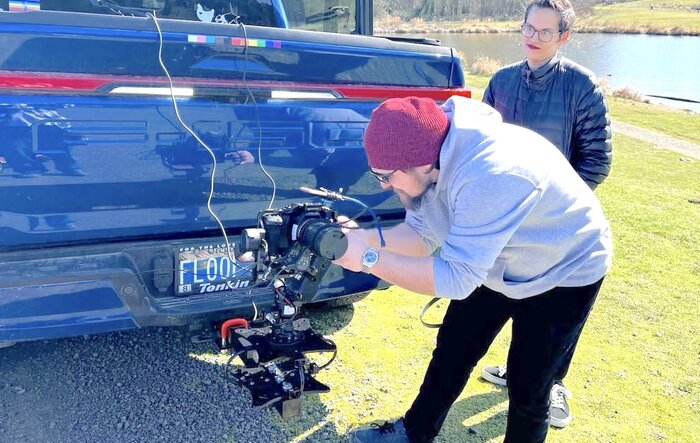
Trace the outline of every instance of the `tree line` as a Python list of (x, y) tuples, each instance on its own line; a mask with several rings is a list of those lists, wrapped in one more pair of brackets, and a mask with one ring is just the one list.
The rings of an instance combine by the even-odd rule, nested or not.
[[(374, 0), (375, 17), (398, 17), (408, 20), (419, 17), (429, 21), (446, 20), (450, 21), (472, 19), (515, 20), (521, 18), (528, 0)], [(630, 0), (570, 0), (578, 16), (588, 13), (595, 5), (617, 3)]]

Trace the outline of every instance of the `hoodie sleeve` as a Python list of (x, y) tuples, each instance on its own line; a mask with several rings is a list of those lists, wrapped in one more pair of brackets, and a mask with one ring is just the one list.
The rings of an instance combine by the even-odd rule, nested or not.
[(455, 210), (449, 233), (434, 264), (434, 274), (436, 293), (438, 297), (454, 299), (464, 299), (486, 280), (488, 273), (515, 232), (534, 208), (541, 195), (541, 190), (529, 179), (515, 174), (503, 173), (487, 173), (467, 181), (454, 195)]

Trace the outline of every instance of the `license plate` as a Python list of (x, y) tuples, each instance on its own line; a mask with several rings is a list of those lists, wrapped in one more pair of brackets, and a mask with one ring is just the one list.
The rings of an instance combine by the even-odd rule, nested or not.
[(177, 295), (184, 295), (203, 294), (234, 290), (248, 287), (251, 283), (253, 278), (250, 268), (254, 267), (254, 263), (242, 263), (235, 259), (235, 250), (228, 255), (226, 245), (208, 245), (180, 248), (178, 252), (178, 265), (175, 286)]

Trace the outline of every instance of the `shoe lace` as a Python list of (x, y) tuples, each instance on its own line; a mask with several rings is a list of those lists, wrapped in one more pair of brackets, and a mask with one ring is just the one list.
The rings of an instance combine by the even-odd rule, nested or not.
[(498, 366), (498, 376), (503, 378), (506, 375), (507, 371), (507, 365), (502, 365), (504, 366)]
[(386, 421), (382, 424), (372, 423), (370, 427), (378, 429), (379, 433), (381, 434), (392, 433), (396, 432), (395, 428), (394, 427), (394, 423)]
[(565, 405), (565, 399), (572, 397), (572, 393), (562, 385), (555, 384), (551, 392), (550, 399), (551, 403), (551, 407), (564, 409)]

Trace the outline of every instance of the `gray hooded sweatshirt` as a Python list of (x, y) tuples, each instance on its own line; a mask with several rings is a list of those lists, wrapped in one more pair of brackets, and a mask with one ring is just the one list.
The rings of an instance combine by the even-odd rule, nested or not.
[(419, 209), (407, 211), (406, 222), (416, 230), (433, 251), (441, 250), (435, 258), (434, 274), (436, 295), (443, 298), (464, 299), (477, 287), (482, 284), (511, 298), (521, 299), (538, 295), (558, 286), (577, 287), (589, 285), (604, 277), (611, 265), (612, 257), (611, 231), (599, 202), (589, 187), (582, 181), (561, 152), (543, 137), (529, 130), (502, 122), (499, 113), (485, 104), (461, 97), (453, 97), (442, 106), (450, 120), (450, 128), (441, 149), (439, 180), (423, 198)]

